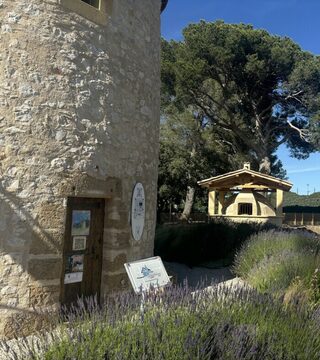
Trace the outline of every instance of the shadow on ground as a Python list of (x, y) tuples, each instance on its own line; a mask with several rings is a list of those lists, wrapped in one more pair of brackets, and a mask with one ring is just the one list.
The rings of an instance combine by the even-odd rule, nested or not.
[(178, 263), (170, 262), (164, 262), (164, 265), (167, 271), (169, 276), (173, 276), (172, 281), (179, 285), (183, 285), (186, 281), (189, 286), (193, 287), (197, 287), (204, 288), (214, 284), (216, 284), (235, 278), (228, 267), (217, 268), (197, 267), (193, 267), (191, 268), (186, 265)]

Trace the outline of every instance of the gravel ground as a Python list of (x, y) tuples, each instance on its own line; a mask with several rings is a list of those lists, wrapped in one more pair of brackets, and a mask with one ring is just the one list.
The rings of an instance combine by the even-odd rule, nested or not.
[(180, 285), (184, 284), (186, 281), (189, 286), (195, 287), (197, 286), (201, 288), (207, 287), (211, 285), (217, 284), (235, 278), (228, 267), (215, 268), (201, 267), (193, 267), (191, 268), (183, 264), (177, 263), (167, 262), (163, 262), (166, 269), (169, 275), (173, 277), (172, 281)]

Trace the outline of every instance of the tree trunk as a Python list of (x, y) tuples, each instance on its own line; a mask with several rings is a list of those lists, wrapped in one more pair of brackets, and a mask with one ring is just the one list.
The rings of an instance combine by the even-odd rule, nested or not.
[(181, 219), (184, 220), (188, 220), (191, 214), (192, 209), (194, 201), (195, 189), (194, 187), (188, 186), (187, 191), (184, 207), (183, 214), (182, 212)]
[(271, 174), (271, 161), (269, 156), (265, 156), (260, 160), (259, 167), (259, 172), (261, 172), (267, 174)]

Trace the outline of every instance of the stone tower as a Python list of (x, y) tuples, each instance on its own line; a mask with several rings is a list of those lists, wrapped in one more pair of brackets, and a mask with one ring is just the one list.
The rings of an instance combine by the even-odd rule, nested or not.
[[(156, 0), (0, 0), (0, 260), (0, 334), (10, 336), (12, 332), (12, 317), (18, 318), (22, 329), (29, 323), (33, 307), (43, 307), (74, 300), (71, 294), (100, 296), (127, 288), (128, 282), (123, 265), (127, 261), (152, 256), (155, 224), (159, 117), (160, 9), (167, 1)], [(135, 183), (142, 183), (145, 192), (144, 229), (138, 240), (133, 239), (130, 221), (132, 194)]]

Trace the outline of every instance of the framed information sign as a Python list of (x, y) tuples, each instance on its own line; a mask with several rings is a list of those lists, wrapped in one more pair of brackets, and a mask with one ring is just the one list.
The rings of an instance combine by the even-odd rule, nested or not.
[(129, 277), (131, 283), (135, 292), (139, 293), (147, 291), (151, 288), (158, 288), (163, 287), (171, 283), (167, 273), (162, 261), (160, 257), (157, 256), (128, 263), (125, 263), (124, 265)]

